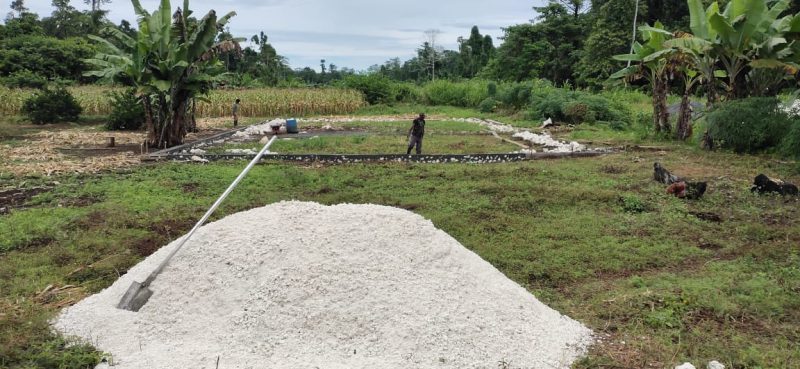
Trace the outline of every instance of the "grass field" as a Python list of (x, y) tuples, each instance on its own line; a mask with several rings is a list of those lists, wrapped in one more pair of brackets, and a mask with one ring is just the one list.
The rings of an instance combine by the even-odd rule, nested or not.
[[(700, 151), (686, 145), (663, 142), (646, 142), (664, 147), (663, 151), (631, 151), (596, 158), (483, 165), (439, 164), (364, 164), (331, 166), (274, 164), (257, 166), (213, 218), (291, 198), (322, 203), (373, 203), (405, 208), (424, 216), (554, 308), (592, 327), (600, 340), (576, 368), (668, 368), (688, 360), (701, 365), (710, 360), (720, 360), (729, 368), (794, 368), (800, 363), (800, 240), (798, 199), (752, 195), (748, 185), (759, 172), (800, 183), (799, 165), (764, 157)], [(164, 163), (139, 166), (115, 172), (49, 177), (0, 175), (0, 192), (11, 189), (23, 193), (23, 199), (12, 203), (10, 214), (0, 214), (0, 368), (88, 368), (100, 357), (90, 346), (69, 344), (49, 331), (48, 322), (61, 308), (111, 284), (122, 273), (161, 246), (185, 233), (244, 166), (243, 162), (222, 162), (204, 165)], [(408, 122), (341, 123), (343, 127), (376, 133), (374, 138), (344, 136), (280, 142), (277, 152), (336, 151), (404, 150)], [(474, 123), (431, 122), (426, 150), (506, 150), (500, 140), (478, 133)], [(710, 182), (710, 190), (701, 201), (686, 201), (666, 196), (664, 186), (651, 180), (652, 164), (658, 160), (675, 173)], [(634, 134), (587, 125), (563, 134), (568, 137), (628, 143), (642, 139)], [(8, 144), (30, 129), (4, 124), (16, 131), (0, 136), (0, 143)], [(465, 108), (450, 111), (469, 116)], [(405, 107), (400, 115), (416, 109)]]
[[(278, 140), (269, 151), (284, 154), (405, 154), (408, 143), (408, 139), (403, 135), (370, 135), (366, 134), (339, 136), (320, 136), (315, 138), (284, 140)], [(520, 150), (520, 147), (500, 140), (490, 135), (426, 135), (423, 141), (423, 154), (465, 154), (488, 153), (507, 153)], [(242, 144), (227, 144), (217, 147), (212, 147), (209, 151), (213, 153), (221, 153), (229, 149), (250, 149), (257, 152), (260, 148), (258, 143), (246, 143)]]
[[(326, 125), (330, 126), (340, 134), (326, 135), (324, 131), (315, 137), (295, 139), (289, 134), (285, 139), (279, 140), (272, 146), (271, 151), (288, 154), (376, 154), (405, 153), (408, 143), (407, 134), (411, 123), (398, 121), (378, 122), (356, 122), (331, 123), (321, 122), (301, 123), (302, 130), (314, 130)], [(474, 123), (454, 121), (429, 121), (426, 126), (426, 133), (423, 143), (423, 152), (429, 154), (507, 153), (520, 150), (519, 146), (502, 141), (487, 133), (484, 127)], [(230, 149), (248, 149), (259, 151), (261, 145), (256, 142), (246, 143), (227, 143), (219, 146), (203, 147), (211, 153), (222, 153)]]
[[(756, 197), (747, 190), (754, 167), (797, 181), (793, 167), (766, 159), (702, 152), (678, 147), (666, 154), (635, 152), (590, 159), (487, 165), (352, 165), (327, 167), (260, 165), (222, 207), (216, 217), (290, 198), (325, 203), (374, 203), (407, 208), (425, 216), (551, 306), (591, 326), (603, 339), (577, 368), (667, 367), (681, 361), (719, 360), (734, 368), (792, 367), (800, 361), (800, 254), (800, 229), (796, 225), (799, 203), (776, 197)], [(26, 206), (0, 218), (0, 274), (0, 367), (76, 367), (95, 358), (86, 347), (68, 346), (48, 332), (47, 321), (62, 303), (100, 290), (143, 257), (185, 232), (242, 167), (240, 162), (205, 165), (166, 164), (140, 167), (127, 173), (57, 178), (59, 185), (28, 200)], [(678, 173), (712, 181), (711, 190), (702, 201), (688, 202), (665, 196), (663, 186), (650, 180), (652, 162), (658, 160)], [(51, 186), (53, 179), (2, 180), (2, 186)], [(36, 296), (47, 286), (78, 285), (67, 294)], [(719, 221), (703, 220), (705, 212), (719, 217)]]

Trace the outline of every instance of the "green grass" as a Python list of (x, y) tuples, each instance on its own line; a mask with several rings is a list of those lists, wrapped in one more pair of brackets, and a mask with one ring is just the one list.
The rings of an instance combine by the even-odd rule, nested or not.
[[(411, 126), (411, 120), (406, 121), (364, 122), (363, 121), (345, 122), (336, 122), (332, 123), (324, 122), (300, 122), (300, 130), (317, 129), (327, 125), (337, 129), (360, 130), (377, 133), (407, 133)], [(470, 122), (427, 120), (426, 125), (426, 133), (441, 134), (456, 134), (473, 133), (485, 131), (487, 129), (478, 124)]]
[[(688, 360), (698, 364), (714, 359), (731, 368), (791, 368), (800, 362), (800, 235), (797, 200), (752, 195), (748, 189), (753, 176), (761, 171), (799, 183), (795, 165), (761, 157), (705, 152), (673, 144), (667, 152), (630, 152), (596, 158), (483, 165), (372, 164), (325, 166), (274, 164), (257, 166), (212, 218), (284, 200), (294, 199), (324, 203), (373, 203), (414, 209), (551, 306), (591, 327), (604, 338), (576, 368), (619, 368), (670, 367)], [(70, 345), (48, 331), (48, 323), (63, 302), (101, 290), (144, 257), (187, 231), (244, 166), (243, 162), (200, 165), (170, 163), (140, 166), (124, 173), (20, 179), (0, 175), (0, 188), (60, 182), (53, 191), (34, 196), (24, 208), (0, 217), (0, 368), (87, 368), (99, 358), (90, 347)], [(285, 141), (275, 151), (309, 150), (302, 145), (321, 145), (318, 149), (405, 150), (404, 137), (377, 136), (370, 138), (343, 137)], [(650, 180), (654, 160), (680, 175), (710, 181), (710, 190), (701, 201), (685, 201), (666, 196), (664, 186)], [(433, 135), (425, 142), (430, 150), (456, 143), (477, 137), (494, 146), (500, 142), (490, 136)], [(47, 285), (79, 287), (69, 294), (38, 296)], [(714, 213), (721, 222), (701, 220), (696, 213)]]
[[(405, 207), (421, 213), (552, 306), (608, 336), (578, 367), (668, 367), (688, 359), (697, 363), (715, 358), (735, 368), (791, 367), (800, 360), (798, 302), (798, 232), (791, 220), (796, 218), (796, 203), (786, 203), (774, 198), (755, 198), (745, 191), (755, 167), (786, 178), (800, 173), (800, 166), (749, 157), (701, 153), (670, 143), (675, 151), (662, 155), (635, 153), (593, 160), (508, 164), (485, 167), (390, 165), (305, 168), (290, 166), (266, 166), (253, 177), (256, 183), (275, 183), (274, 189), (246, 183), (246, 195), (235, 195), (216, 217), (290, 197), (327, 203), (368, 202)], [(70, 297), (58, 295), (38, 299), (38, 292), (48, 285), (77, 285), (76, 297), (99, 291), (141, 258), (185, 231), (236, 174), (241, 163), (200, 166), (171, 165), (139, 168), (128, 174), (57, 178), (63, 185), (28, 202), (31, 207), (0, 218), (0, 367), (87, 368), (99, 359), (91, 347), (71, 344), (49, 331), (47, 322)], [(379, 137), (343, 137), (287, 142), (281, 152), (383, 152), (406, 147), (403, 134), (410, 122), (333, 123), (337, 126), (377, 133)], [(718, 184), (703, 202), (688, 203), (663, 197), (663, 187), (646, 180), (651, 160), (670, 162)], [(485, 137), (462, 136), (482, 129), (471, 123), (429, 121), (426, 151), (471, 152), (484, 144)], [(455, 117), (490, 117), (523, 128), (537, 128), (542, 122), (529, 120), (523, 112), (482, 114), (473, 109), (400, 105), (363, 107), (358, 115), (427, 113)], [(574, 140), (637, 142), (648, 136), (647, 127), (618, 132), (600, 124), (579, 126), (559, 136)], [(9, 145), (23, 144), (17, 137), (42, 129), (66, 129), (76, 124), (43, 127), (4, 122), (0, 124), (0, 140)], [(650, 112), (649, 98), (639, 93), (612, 91), (606, 97), (626, 101), (634, 112)], [(688, 214), (692, 211), (716, 212), (725, 220), (720, 224), (703, 222)], [(0, 186), (31, 185), (46, 179), (28, 178), (23, 181), (0, 173)], [(57, 205), (72, 198), (96, 198), (98, 202), (84, 207)], [(79, 124), (101, 123), (103, 117), (90, 117)]]
[[(269, 150), (284, 154), (380, 154), (405, 153), (409, 141), (404, 134), (386, 135), (371, 135), (361, 134), (342, 136), (322, 136), (311, 138), (278, 140)], [(487, 153), (506, 153), (520, 150), (518, 146), (502, 141), (488, 134), (476, 135), (440, 135), (427, 133), (423, 141), (423, 152), (427, 154), (464, 154)], [(204, 148), (211, 153), (222, 153), (230, 149), (250, 149), (257, 152), (260, 148), (258, 143), (228, 143), (223, 145)]]

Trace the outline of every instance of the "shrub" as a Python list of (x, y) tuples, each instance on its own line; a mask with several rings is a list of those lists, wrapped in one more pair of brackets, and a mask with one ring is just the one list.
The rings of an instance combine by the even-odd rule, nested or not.
[(773, 148), (779, 145), (784, 137), (788, 135), (792, 125), (790, 117), (784, 112), (779, 109), (779, 99), (772, 97), (749, 98), (727, 102), (708, 114), (707, 119), (709, 133), (714, 140), (718, 141), (721, 147), (729, 148), (738, 153), (753, 153)]
[(782, 150), (785, 155), (791, 157), (800, 158), (800, 120), (796, 116), (792, 121), (792, 125), (788, 133), (785, 137), (782, 144)]
[(571, 92), (561, 89), (554, 89), (547, 91), (538, 91), (533, 97), (531, 102), (529, 115), (534, 119), (545, 119), (550, 118), (556, 121), (566, 121), (566, 116), (564, 112), (566, 106), (572, 99)]
[(578, 124), (584, 122), (588, 122), (590, 123), (595, 121), (595, 117), (594, 112), (589, 109), (589, 106), (581, 102), (573, 101), (566, 104), (563, 109), (564, 109), (563, 113), (567, 122), (574, 124)]
[(493, 82), (489, 82), (487, 86), (487, 92), (488, 96), (494, 98), (497, 94), (497, 87), (496, 83)]
[(495, 111), (497, 105), (497, 101), (493, 98), (492, 97), (488, 97), (479, 104), (479, 111), (483, 113), (490, 113)]
[(514, 83), (503, 86), (503, 88), (498, 94), (498, 100), (503, 103), (506, 107), (512, 108), (514, 110), (519, 110), (529, 104), (533, 90), (533, 84), (530, 82), (523, 82), (521, 83)]
[(550, 118), (554, 120), (573, 124), (601, 122), (608, 123), (613, 129), (623, 129), (630, 123), (632, 114), (626, 105), (612, 101), (605, 97), (580, 91), (572, 91), (561, 88), (553, 88), (534, 92), (529, 113), (532, 119), (545, 119)]
[(112, 107), (112, 111), (106, 124), (106, 128), (110, 130), (137, 130), (141, 127), (145, 120), (145, 112), (140, 100), (136, 93), (136, 89), (130, 89), (120, 92), (112, 92), (112, 98), (111, 103)]
[(634, 195), (626, 195), (619, 198), (620, 203), (622, 208), (625, 212), (634, 213), (639, 213), (649, 211), (649, 207), (643, 200), (638, 197)]
[(413, 84), (409, 83), (395, 83), (393, 92), (394, 100), (398, 102), (409, 103), (415, 103), (420, 101), (421, 94), (418, 87)]
[(9, 76), (3, 79), (3, 84), (8, 87), (13, 88), (33, 88), (40, 89), (46, 86), (48, 82), (46, 78), (29, 70), (25, 69), (13, 73)]
[(357, 90), (363, 93), (366, 99), (369, 104), (389, 103), (394, 100), (393, 92), (395, 87), (393, 81), (387, 77), (380, 74), (371, 74), (367, 75), (353, 75), (347, 76), (342, 82), (342, 86)]
[(478, 107), (479, 104), (488, 97), (488, 91), (487, 82), (478, 80), (473, 80), (461, 82), (455, 82), (444, 80), (439, 80), (426, 84), (423, 89), (426, 102), (432, 105), (445, 105), (465, 107)]
[(76, 121), (83, 110), (72, 94), (65, 87), (57, 87), (55, 88), (46, 88), (36, 93), (25, 101), (22, 108), (22, 113), (35, 124), (41, 124), (71, 121)]

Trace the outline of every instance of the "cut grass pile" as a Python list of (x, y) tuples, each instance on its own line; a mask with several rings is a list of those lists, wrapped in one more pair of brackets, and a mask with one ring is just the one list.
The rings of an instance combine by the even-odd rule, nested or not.
[[(426, 217), (551, 306), (593, 328), (601, 340), (577, 368), (625, 368), (668, 367), (687, 360), (698, 364), (717, 359), (731, 368), (778, 368), (795, 366), (800, 360), (800, 237), (798, 201), (749, 193), (751, 178), (760, 171), (800, 183), (793, 165), (756, 157), (695, 151), (679, 145), (665, 153), (631, 152), (597, 158), (484, 165), (431, 165), (397, 164), (310, 166), (275, 164), (257, 166), (213, 218), (287, 199), (335, 203), (373, 203), (408, 208)], [(47, 322), (61, 305), (103, 289), (143, 257), (186, 232), (243, 167), (241, 162), (202, 165), (164, 164), (138, 167), (127, 173), (58, 177), (54, 190), (33, 196), (25, 206), (0, 217), (0, 367), (20, 368), (37, 367), (85, 368), (98, 358), (87, 346), (69, 346), (48, 331)], [(678, 174), (710, 181), (710, 190), (702, 200), (689, 202), (666, 196), (664, 187), (650, 179), (654, 160)], [(54, 179), (5, 179), (0, 180), (0, 187), (38, 187)], [(49, 286), (74, 288), (41, 293)]]

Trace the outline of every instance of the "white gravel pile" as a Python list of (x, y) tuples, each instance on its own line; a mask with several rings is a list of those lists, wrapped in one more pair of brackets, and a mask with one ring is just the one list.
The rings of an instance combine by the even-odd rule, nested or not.
[(401, 209), (372, 205), (344, 205), (328, 206), (303, 202), (283, 202), (229, 216), (201, 228), (150, 287), (155, 293), (138, 313), (114, 308), (133, 280), (142, 281), (177, 243), (171, 243), (137, 265), (107, 289), (63, 311), (53, 324), (61, 332), (82, 337), (113, 356), (115, 368), (217, 368), (256, 368), (496, 368), (501, 361), (515, 368), (566, 368), (585, 351), (591, 340), (589, 329), (539, 302), (536, 298), (423, 217)]
[(235, 139), (247, 139), (251, 138), (255, 136), (262, 136), (273, 133), (272, 126), (285, 126), (287, 120), (283, 119), (274, 119), (274, 120), (260, 124), (250, 126), (243, 130), (234, 133), (231, 137)]
[(524, 131), (513, 134), (513, 138), (518, 138), (536, 145), (544, 146), (544, 152), (577, 152), (586, 151), (587, 147), (574, 141), (570, 142), (565, 142), (554, 139), (548, 133), (538, 134), (528, 131)]

